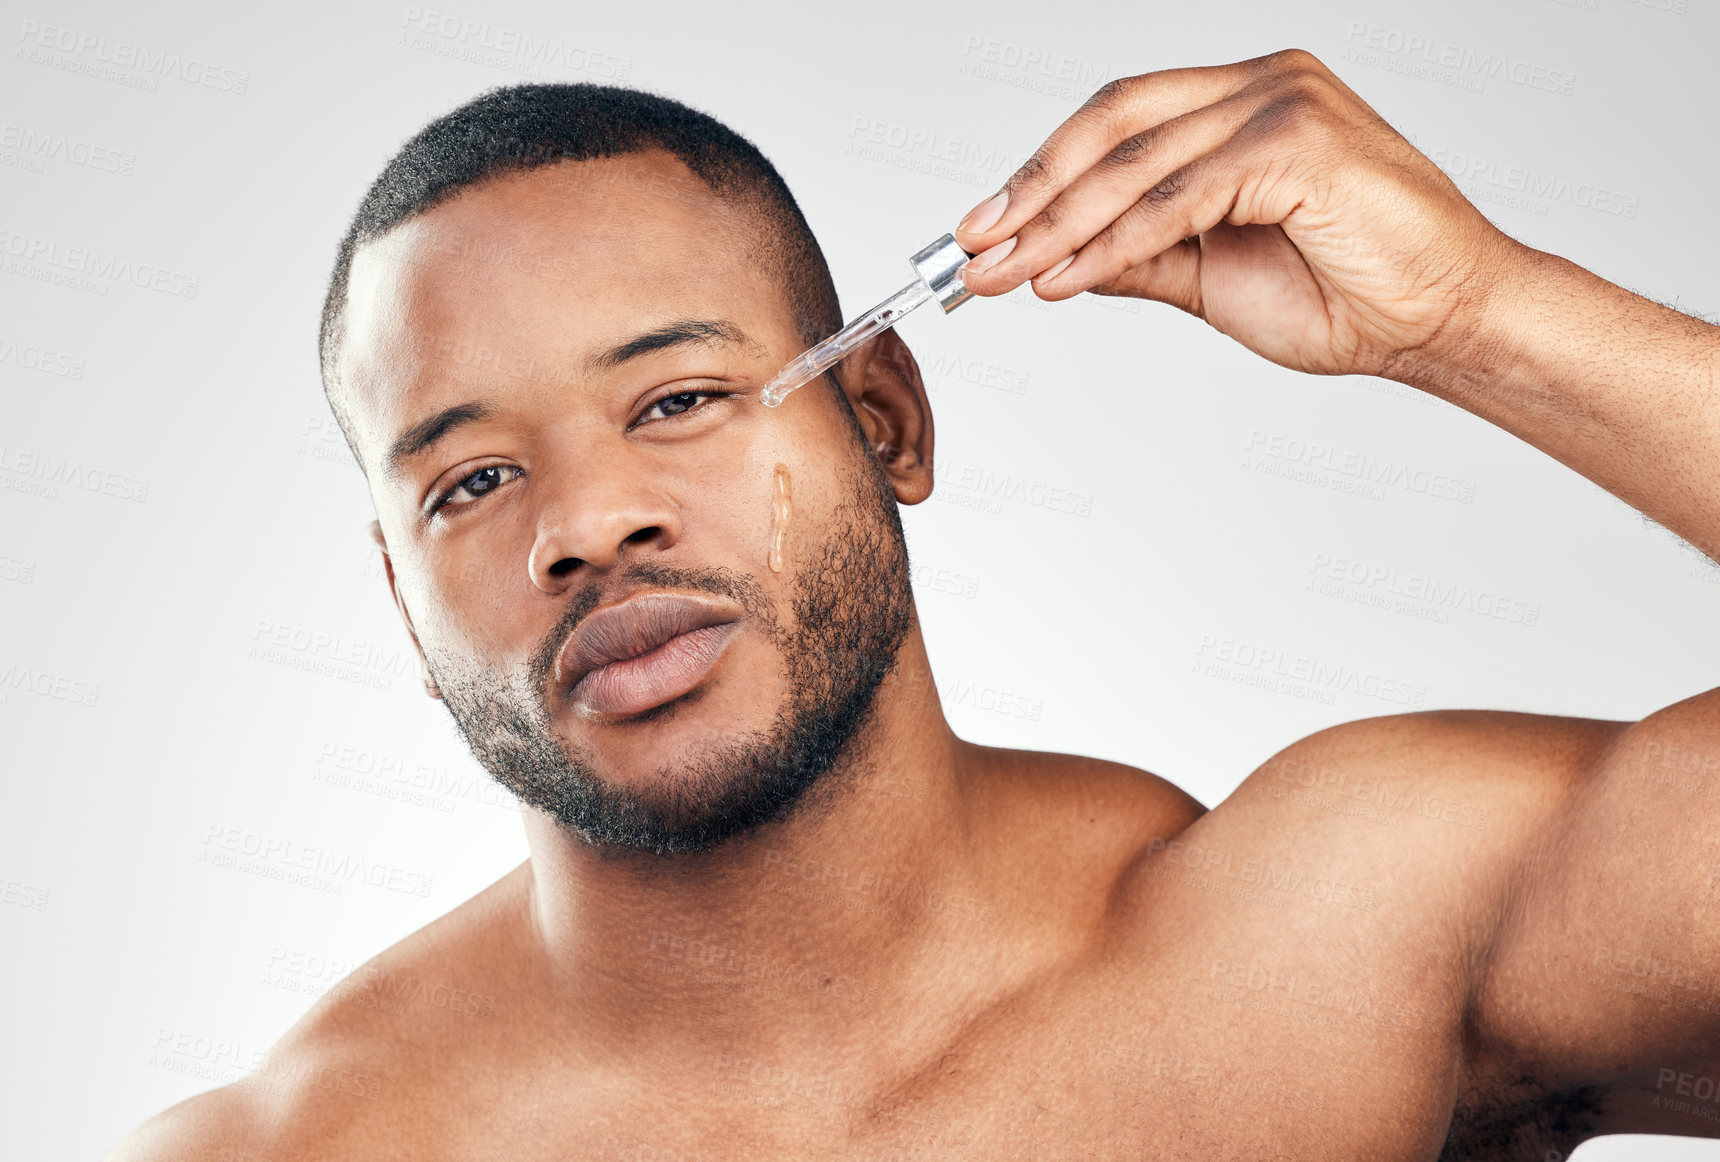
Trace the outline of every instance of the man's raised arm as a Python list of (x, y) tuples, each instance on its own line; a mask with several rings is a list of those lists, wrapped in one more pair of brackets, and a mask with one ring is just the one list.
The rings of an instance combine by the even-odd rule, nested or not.
[(1622, 289), (1558, 256), (1521, 247), (1510, 275), (1497, 286), (1474, 349), (1431, 363), (1394, 370), (1393, 377), (1443, 397), (1535, 445), (1720, 561), (1720, 328)]
[(979, 295), (1003, 294), (1031, 278), (1041, 298), (1057, 300), (1088, 290), (1160, 300), (1189, 311), (1275, 363), (1316, 374), (1375, 374), (1411, 384), (1476, 413), (1553, 456), (1713, 556), (1720, 556), (1720, 329), (1621, 289), (1561, 258), (1525, 247), (1493, 227), (1444, 174), (1309, 53), (1293, 50), (1233, 65), (1167, 71), (1112, 81), (1057, 129), (1000, 193), (968, 214), (956, 236), (975, 257), (964, 278)]
[[(1720, 557), (1720, 329), (1630, 293), (1562, 259), (1519, 244), (1494, 227), (1440, 171), (1309, 53), (1292, 51), (1233, 65), (1154, 73), (1110, 83), (1062, 125), (998, 195), (971, 211), (956, 236), (975, 257), (965, 280), (980, 295), (1003, 294), (1031, 278), (1041, 298), (1063, 299), (1085, 290), (1162, 300), (1192, 313), (1275, 363), (1311, 373), (1384, 375), (1432, 392), (1497, 424), (1570, 466), (1715, 557)], [(1475, 920), (1483, 926), (1464, 1026), (1475, 1072), (1497, 1071), (1504, 1087), (1543, 1111), (1580, 1110), (1587, 1132), (1641, 1131), (1720, 1136), (1720, 1127), (1692, 1113), (1720, 1084), (1720, 877), (1720, 689), (1672, 706), (1630, 726), (1528, 716), (1424, 716), (1350, 723), (1297, 745), (1333, 748), (1369, 767), (1448, 779), (1463, 767), (1529, 805), (1495, 855)], [(1552, 763), (1551, 737), (1584, 757)]]

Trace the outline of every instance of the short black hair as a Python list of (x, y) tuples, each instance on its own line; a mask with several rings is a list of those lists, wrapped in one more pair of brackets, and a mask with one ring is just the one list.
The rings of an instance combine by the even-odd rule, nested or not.
[(321, 317), (319, 352), (324, 392), (354, 454), (362, 460), (345, 406), (337, 393), (336, 373), (351, 266), (358, 248), (488, 178), (561, 162), (607, 158), (660, 148), (672, 154), (719, 196), (745, 202), (761, 217), (770, 235), (765, 258), (784, 285), (803, 342), (809, 346), (835, 332), (843, 323), (828, 265), (801, 211), (778, 171), (751, 142), (709, 115), (665, 97), (630, 88), (583, 83), (506, 85), (489, 91), (429, 123), (401, 147), (367, 191), (340, 245)]

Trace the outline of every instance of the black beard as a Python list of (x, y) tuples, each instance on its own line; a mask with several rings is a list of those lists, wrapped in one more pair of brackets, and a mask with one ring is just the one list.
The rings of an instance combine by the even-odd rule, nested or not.
[(789, 694), (770, 730), (736, 734), (714, 749), (661, 769), (645, 790), (605, 782), (587, 756), (559, 743), (542, 699), (556, 656), (571, 631), (599, 602), (595, 589), (579, 595), (535, 654), (523, 677), (515, 679), (428, 650), (430, 667), (448, 709), (480, 764), (523, 802), (546, 812), (593, 846), (671, 854), (704, 850), (788, 814), (841, 758), (865, 723), (913, 622), (908, 555), (894, 495), (878, 465), (868, 463), (852, 481), (849, 499), (836, 508), (828, 538), (798, 571), (793, 599), (794, 629), (784, 630), (761, 586), (750, 576), (722, 569), (682, 569), (642, 563), (622, 569), (621, 580), (716, 593), (739, 602), (764, 630), (783, 658)]

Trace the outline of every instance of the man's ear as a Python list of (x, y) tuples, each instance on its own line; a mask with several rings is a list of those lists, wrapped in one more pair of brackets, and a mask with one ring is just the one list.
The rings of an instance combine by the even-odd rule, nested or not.
[(931, 410), (916, 359), (893, 329), (876, 337), (852, 364), (844, 364), (837, 377), (866, 435), (867, 441), (892, 483), (899, 503), (918, 504), (931, 494), (934, 434)]
[(380, 553), (391, 596), (404, 622), (420, 662), (421, 673), (426, 692), (430, 697), (441, 699), (441, 693), (429, 671), (428, 666), (409, 613), (399, 591), (391, 559), (379, 521), (371, 520), (368, 527), (370, 537)]

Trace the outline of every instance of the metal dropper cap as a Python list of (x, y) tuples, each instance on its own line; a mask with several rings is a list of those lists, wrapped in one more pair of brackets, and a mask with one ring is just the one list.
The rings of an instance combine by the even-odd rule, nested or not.
[(947, 314), (972, 297), (974, 293), (965, 287), (960, 274), (961, 268), (972, 256), (958, 245), (952, 235), (947, 233), (913, 255), (909, 261), (919, 277), (932, 292), (943, 311)]

